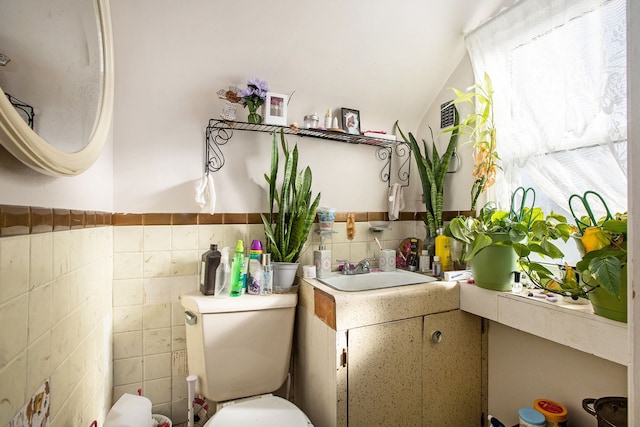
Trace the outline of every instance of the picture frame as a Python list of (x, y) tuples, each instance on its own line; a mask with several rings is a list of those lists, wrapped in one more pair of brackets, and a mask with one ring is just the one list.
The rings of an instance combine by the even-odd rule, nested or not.
[(360, 118), (360, 114), (358, 110), (347, 108), (341, 108), (341, 128), (347, 133), (357, 135), (361, 135)]
[(272, 92), (267, 92), (267, 96), (264, 105), (264, 114), (263, 123), (267, 124), (285, 126), (287, 125), (287, 113), (288, 95)]

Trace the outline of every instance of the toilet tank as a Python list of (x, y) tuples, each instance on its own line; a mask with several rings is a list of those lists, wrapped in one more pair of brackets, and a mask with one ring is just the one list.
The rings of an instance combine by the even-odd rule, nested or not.
[(266, 296), (245, 295), (234, 298), (216, 298), (195, 292), (181, 295), (181, 303), (185, 311), (186, 321), (186, 337), (189, 375), (197, 375), (196, 392), (213, 401), (218, 402), (276, 391), (286, 380), (289, 369), (297, 293), (277, 294)]

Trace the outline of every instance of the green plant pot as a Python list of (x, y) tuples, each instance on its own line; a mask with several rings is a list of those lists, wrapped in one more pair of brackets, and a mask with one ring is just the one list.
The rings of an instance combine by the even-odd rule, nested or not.
[[(514, 276), (514, 271), (517, 271), (517, 255), (511, 246), (501, 246), (493, 244), (481, 250), (471, 259), (470, 264), (475, 284), (480, 287), (487, 289), (499, 291), (510, 291)], [(498, 233), (490, 235), (494, 241), (502, 241), (508, 239), (508, 234), (504, 233)]]
[(620, 280), (621, 284), (620, 293), (620, 299), (599, 287), (589, 294), (589, 300), (590, 300), (595, 314), (614, 320), (627, 323), (627, 284), (626, 269), (624, 269), (625, 274), (621, 274)]

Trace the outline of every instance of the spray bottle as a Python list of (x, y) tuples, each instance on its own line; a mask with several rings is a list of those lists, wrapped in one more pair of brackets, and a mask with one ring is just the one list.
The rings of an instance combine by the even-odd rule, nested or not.
[(221, 253), (220, 264), (216, 272), (215, 292), (214, 295), (216, 297), (226, 297), (230, 296), (231, 270), (229, 263), (229, 247), (225, 247), (220, 250)]
[(231, 269), (231, 285), (230, 295), (233, 297), (237, 297), (242, 295), (243, 291), (243, 275), (246, 280), (246, 275), (243, 274), (243, 272), (245, 261), (244, 248), (242, 240), (238, 240), (235, 253), (234, 254)]
[(254, 295), (259, 295), (262, 279), (262, 269), (260, 261), (260, 256), (262, 253), (262, 244), (260, 240), (253, 240), (250, 247), (248, 264), (247, 281), (247, 293)]

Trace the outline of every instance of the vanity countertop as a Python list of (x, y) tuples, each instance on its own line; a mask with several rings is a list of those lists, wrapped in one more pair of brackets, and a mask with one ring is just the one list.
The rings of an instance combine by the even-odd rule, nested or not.
[(439, 281), (428, 283), (354, 292), (347, 292), (336, 290), (315, 279), (308, 279), (298, 277), (299, 297), (298, 306), (312, 312), (334, 330), (347, 330), (353, 328), (388, 322), (458, 309), (460, 305), (459, 285), (455, 282), (447, 282)]

